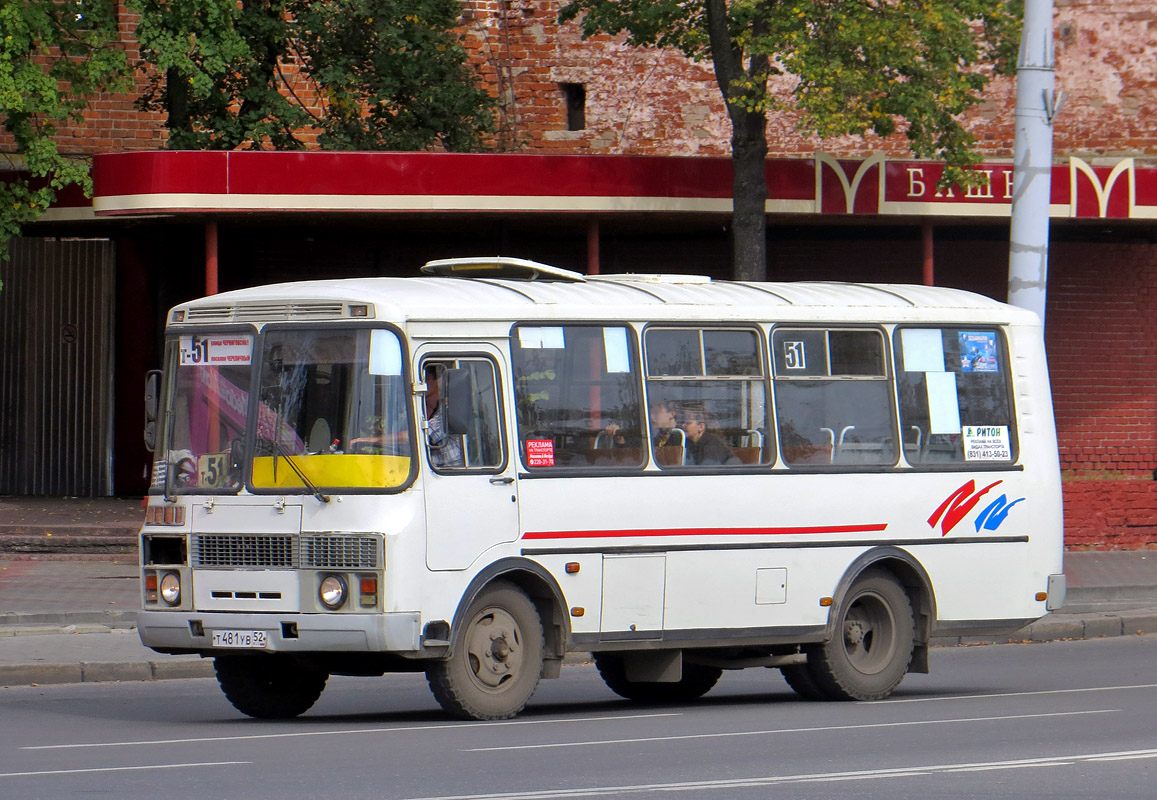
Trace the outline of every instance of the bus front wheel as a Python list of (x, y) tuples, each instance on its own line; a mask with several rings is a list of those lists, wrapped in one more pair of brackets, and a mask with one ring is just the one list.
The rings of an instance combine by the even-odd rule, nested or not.
[(906, 675), (912, 657), (914, 638), (914, 617), (908, 597), (903, 588), (888, 574), (879, 570), (867, 570), (855, 581), (840, 607), (832, 640), (810, 650), (807, 667), (815, 687), (829, 700), (877, 700), (889, 695)]
[(328, 673), (305, 667), (284, 656), (246, 657), (216, 656), (214, 665), (217, 679), (225, 696), (236, 709), (251, 717), (265, 719), (286, 719), (296, 717), (308, 710), (319, 698), (329, 678)]
[(524, 592), (509, 583), (497, 582), (483, 590), (470, 606), (455, 634), (452, 654), (447, 660), (434, 662), (427, 667), (426, 674), (431, 691), (443, 709), (454, 716), (465, 719), (490, 720), (511, 718), (520, 712), (537, 687), (543, 667), (544, 637), (540, 618), (534, 605)]

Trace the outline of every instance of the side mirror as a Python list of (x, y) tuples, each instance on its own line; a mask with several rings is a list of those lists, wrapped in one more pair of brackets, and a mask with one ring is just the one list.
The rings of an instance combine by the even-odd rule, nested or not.
[(469, 432), (470, 422), (474, 416), (472, 405), (472, 393), (470, 385), (470, 374), (468, 370), (458, 368), (445, 370), (442, 376), (442, 390), (447, 433), (451, 435), (463, 435)]
[(159, 412), (159, 400), (160, 370), (152, 370), (146, 373), (144, 398), (145, 412), (144, 438), (146, 449), (150, 452), (155, 452), (156, 443), (157, 423)]

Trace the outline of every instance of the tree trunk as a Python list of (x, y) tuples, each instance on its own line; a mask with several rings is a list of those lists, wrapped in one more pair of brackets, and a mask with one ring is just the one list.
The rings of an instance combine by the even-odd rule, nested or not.
[[(737, 280), (766, 281), (766, 200), (768, 195), (765, 168), (767, 150), (766, 129), (766, 111), (749, 109), (752, 99), (762, 102), (770, 64), (766, 56), (751, 57), (745, 69), (743, 50), (731, 37), (725, 0), (704, 0), (712, 58), (717, 81), (724, 98), (732, 127), (733, 202), (732, 237), (733, 278)], [(749, 85), (762, 83), (764, 88), (756, 97), (738, 98), (733, 88), (742, 83)]]
[[(189, 116), (189, 93), (188, 86), (176, 69), (171, 68), (166, 71), (165, 102), (168, 114), (166, 126), (170, 133), (170, 139), (173, 132), (186, 133), (191, 133), (192, 128)], [(182, 138), (178, 135), (178, 141)]]
[(732, 224), (733, 276), (735, 280), (756, 281), (767, 281), (766, 225), (766, 201), (768, 194), (765, 167), (767, 151), (765, 113), (738, 111), (732, 114), (733, 216)]

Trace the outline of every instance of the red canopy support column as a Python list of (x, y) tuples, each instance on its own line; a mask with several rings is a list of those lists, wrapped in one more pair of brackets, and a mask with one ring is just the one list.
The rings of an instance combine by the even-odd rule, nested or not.
[(205, 223), (205, 295), (213, 295), (218, 293), (218, 227), (216, 221), (210, 220)]
[(597, 275), (600, 273), (599, 262), (599, 224), (597, 218), (590, 218), (587, 224), (587, 274), (592, 275)]
[(933, 227), (931, 221), (923, 221), (922, 226), (923, 274), (923, 284), (927, 286), (934, 286), (934, 270), (933, 247), (934, 243), (933, 236)]

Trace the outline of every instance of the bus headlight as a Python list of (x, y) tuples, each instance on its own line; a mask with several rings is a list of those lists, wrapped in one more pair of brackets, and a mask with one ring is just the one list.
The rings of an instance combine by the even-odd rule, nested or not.
[(181, 587), (179, 574), (175, 572), (166, 572), (160, 581), (159, 588), (160, 595), (164, 602), (171, 606), (175, 606), (179, 604), (181, 600)]
[(334, 574), (330, 574), (323, 577), (319, 586), (318, 596), (323, 605), (332, 610), (339, 609), (345, 602), (347, 595), (347, 585), (344, 577)]

